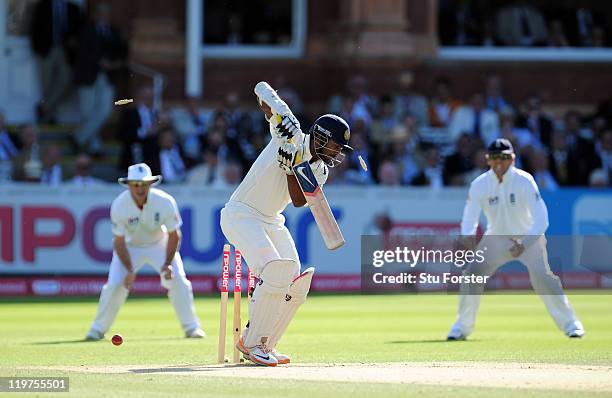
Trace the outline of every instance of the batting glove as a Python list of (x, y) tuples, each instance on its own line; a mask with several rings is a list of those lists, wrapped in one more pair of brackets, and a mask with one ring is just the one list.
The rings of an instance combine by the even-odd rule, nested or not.
[(280, 122), (275, 125), (271, 124), (271, 132), (278, 140), (287, 141), (293, 138), (296, 134), (301, 133), (301, 129), (300, 124), (293, 114), (290, 113), (286, 115), (281, 117)]
[(291, 175), (293, 174), (292, 167), (299, 162), (299, 160), (301, 157), (301, 151), (299, 146), (294, 143), (290, 142), (285, 143), (281, 144), (278, 150), (277, 160), (279, 164), (279, 166), (286, 174)]

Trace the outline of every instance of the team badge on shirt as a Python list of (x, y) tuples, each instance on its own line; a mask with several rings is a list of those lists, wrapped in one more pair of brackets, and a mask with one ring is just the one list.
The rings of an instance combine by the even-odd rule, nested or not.
[(156, 224), (158, 224), (160, 219), (160, 213), (158, 212), (156, 212), (154, 218)]
[(516, 204), (516, 200), (515, 195), (516, 194), (512, 193), (510, 195), (510, 202), (513, 206), (514, 205)]

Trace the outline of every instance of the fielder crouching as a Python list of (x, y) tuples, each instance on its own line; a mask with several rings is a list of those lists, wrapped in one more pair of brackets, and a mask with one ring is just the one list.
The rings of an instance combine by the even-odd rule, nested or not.
[(249, 359), (260, 365), (271, 366), (290, 363), (290, 357), (276, 350), (276, 346), (301, 304), (305, 302), (314, 272), (312, 267), (300, 273), (300, 262), (293, 239), (285, 225), (285, 217), (281, 214), (290, 202), (299, 208), (307, 202), (290, 167), (304, 161), (309, 161), (318, 183), (322, 186), (327, 180), (329, 167), (339, 164), (344, 156), (342, 149), (350, 149), (348, 143), (350, 136), (349, 125), (341, 118), (334, 115), (324, 115), (316, 120), (309, 134), (304, 134), (294, 116), (289, 113), (277, 124), (270, 122), (271, 140), (256, 160), (246, 176), (221, 212), (221, 227), (227, 239), (242, 253), (252, 271), (260, 280), (253, 294), (249, 307), (249, 323), (236, 347)]
[(195, 312), (191, 282), (186, 277), (181, 257), (178, 249), (180, 245), (182, 220), (174, 198), (165, 192), (151, 187), (162, 181), (160, 176), (152, 176), (151, 170), (145, 163), (129, 166), (127, 178), (120, 178), (119, 183), (129, 188), (115, 199), (111, 206), (111, 215), (113, 238), (113, 255), (107, 282), (103, 287), (100, 297), (98, 311), (89, 331), (86, 336), (86, 340), (101, 340), (114, 321), (121, 306), (125, 301), (139, 269), (146, 264), (152, 266), (160, 275), (161, 285), (169, 291), (167, 293), (187, 338), (201, 338), (205, 336)]

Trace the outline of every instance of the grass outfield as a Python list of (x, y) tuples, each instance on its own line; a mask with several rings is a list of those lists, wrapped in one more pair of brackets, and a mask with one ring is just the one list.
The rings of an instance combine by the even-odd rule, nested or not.
[[(66, 375), (71, 377), (71, 396), (165, 396), (177, 394), (181, 396), (236, 396), (239, 391), (249, 390), (248, 396), (276, 397), (307, 396), (314, 398), (332, 396), (371, 396), (376, 393), (387, 396), (418, 395), (422, 397), (457, 395), (481, 396), (495, 394), (501, 396), (572, 396), (576, 392), (559, 390), (518, 390), (510, 381), (507, 388), (494, 388), (394, 383), (286, 380), (209, 377), (203, 371), (124, 373), (111, 374), (78, 372), (78, 367), (142, 367), (200, 366), (216, 362), (217, 349), (219, 302), (216, 298), (198, 298), (195, 306), (209, 338), (203, 340), (185, 340), (166, 298), (128, 299), (108, 336), (121, 332), (126, 342), (117, 348), (108, 341), (81, 342), (96, 311), (97, 301), (52, 300), (48, 302), (0, 300), (0, 337), (3, 343), (0, 359), (0, 376), (49, 376)], [(292, 355), (294, 363), (361, 363), (420, 362), (426, 364), (465, 361), (479, 361), (495, 363), (541, 363), (612, 366), (612, 295), (570, 294), (570, 300), (585, 325), (587, 336), (580, 340), (570, 340), (558, 331), (539, 299), (532, 295), (490, 295), (483, 298), (476, 331), (467, 342), (446, 343), (444, 337), (455, 317), (457, 297), (438, 295), (358, 296), (340, 295), (310, 297), (290, 327), (279, 348)], [(592, 392), (596, 396), (612, 396), (609, 392)], [(246, 301), (243, 301), (243, 319), (246, 319)], [(231, 324), (228, 320), (228, 354)], [(198, 378), (191, 377), (191, 373), (198, 373)]]

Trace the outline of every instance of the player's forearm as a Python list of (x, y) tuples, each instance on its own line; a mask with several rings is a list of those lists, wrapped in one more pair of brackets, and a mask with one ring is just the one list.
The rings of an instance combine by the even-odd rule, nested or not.
[(522, 239), (523, 245), (527, 248), (531, 246), (537, 239), (545, 233), (549, 225), (548, 214), (547, 210), (541, 199), (537, 202), (533, 203), (530, 210), (532, 215), (533, 221), (533, 225), (527, 233)]
[(296, 207), (303, 207), (306, 203), (306, 199), (300, 187), (295, 175), (287, 175), (287, 180), (289, 193), (293, 204)]
[(113, 245), (115, 252), (121, 261), (123, 265), (129, 272), (133, 272), (133, 267), (129, 253), (124, 239), (115, 237), (113, 243)]
[(169, 234), (166, 250), (166, 259), (164, 265), (171, 264), (178, 249), (180, 244), (181, 236), (180, 230), (177, 230)]

